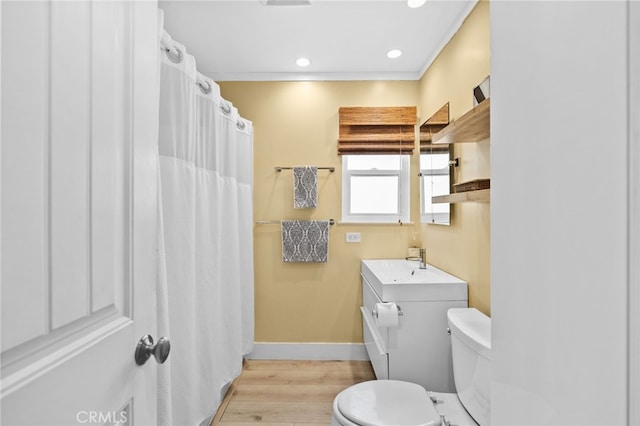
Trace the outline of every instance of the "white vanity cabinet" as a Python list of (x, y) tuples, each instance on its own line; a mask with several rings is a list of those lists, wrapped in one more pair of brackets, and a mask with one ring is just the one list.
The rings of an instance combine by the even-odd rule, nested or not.
[[(362, 260), (361, 268), (363, 299), (362, 313), (364, 342), (377, 378), (402, 380), (417, 383), (431, 391), (444, 392), (455, 392), (452, 367), (450, 338), (447, 332), (447, 310), (451, 308), (467, 307), (467, 283), (429, 264), (426, 269), (420, 269), (417, 262), (400, 259), (376, 259), (374, 260)], [(380, 302), (394, 302), (400, 307), (402, 314), (396, 327), (378, 327), (375, 312), (375, 305)]]

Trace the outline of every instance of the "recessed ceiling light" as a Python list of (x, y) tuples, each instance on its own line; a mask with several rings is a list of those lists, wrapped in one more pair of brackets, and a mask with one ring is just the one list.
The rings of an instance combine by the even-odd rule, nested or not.
[(305, 67), (309, 66), (311, 62), (310, 61), (309, 59), (302, 57), (296, 60), (296, 64), (301, 67)]
[(402, 55), (402, 51), (398, 49), (392, 49), (387, 52), (387, 57), (392, 59), (397, 58)]
[(420, 7), (426, 3), (426, 0), (408, 0), (407, 3), (408, 7), (412, 8), (416, 8)]

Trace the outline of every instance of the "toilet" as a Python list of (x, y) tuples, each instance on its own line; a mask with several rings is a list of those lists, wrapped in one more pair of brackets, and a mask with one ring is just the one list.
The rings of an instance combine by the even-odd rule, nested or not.
[(454, 308), (447, 311), (447, 320), (451, 337), (453, 370), (456, 393), (429, 392), (421, 386), (410, 382), (394, 380), (376, 380), (359, 383), (344, 390), (337, 395), (333, 403), (332, 426), (425, 426), (429, 425), (486, 426), (490, 425), (490, 352), (491, 344), (490, 319), (475, 308)]

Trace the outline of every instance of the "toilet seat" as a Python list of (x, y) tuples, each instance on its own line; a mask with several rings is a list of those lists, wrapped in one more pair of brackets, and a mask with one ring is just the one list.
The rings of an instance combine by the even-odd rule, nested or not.
[(427, 426), (440, 424), (440, 417), (426, 391), (422, 386), (412, 383), (394, 380), (374, 380), (360, 383), (352, 386), (341, 392), (336, 398), (334, 406), (343, 417), (354, 424), (362, 426), (381, 426), (385, 425), (404, 426)]

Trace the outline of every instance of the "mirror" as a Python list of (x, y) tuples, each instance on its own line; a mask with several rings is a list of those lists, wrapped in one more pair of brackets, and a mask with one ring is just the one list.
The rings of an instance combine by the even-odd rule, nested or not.
[(421, 222), (425, 223), (445, 225), (450, 225), (450, 203), (432, 203), (432, 196), (449, 195), (451, 191), (451, 169), (449, 163), (453, 156), (452, 145), (432, 144), (432, 138), (434, 134), (441, 130), (449, 124), (449, 102), (423, 123), (420, 127), (420, 192)]

